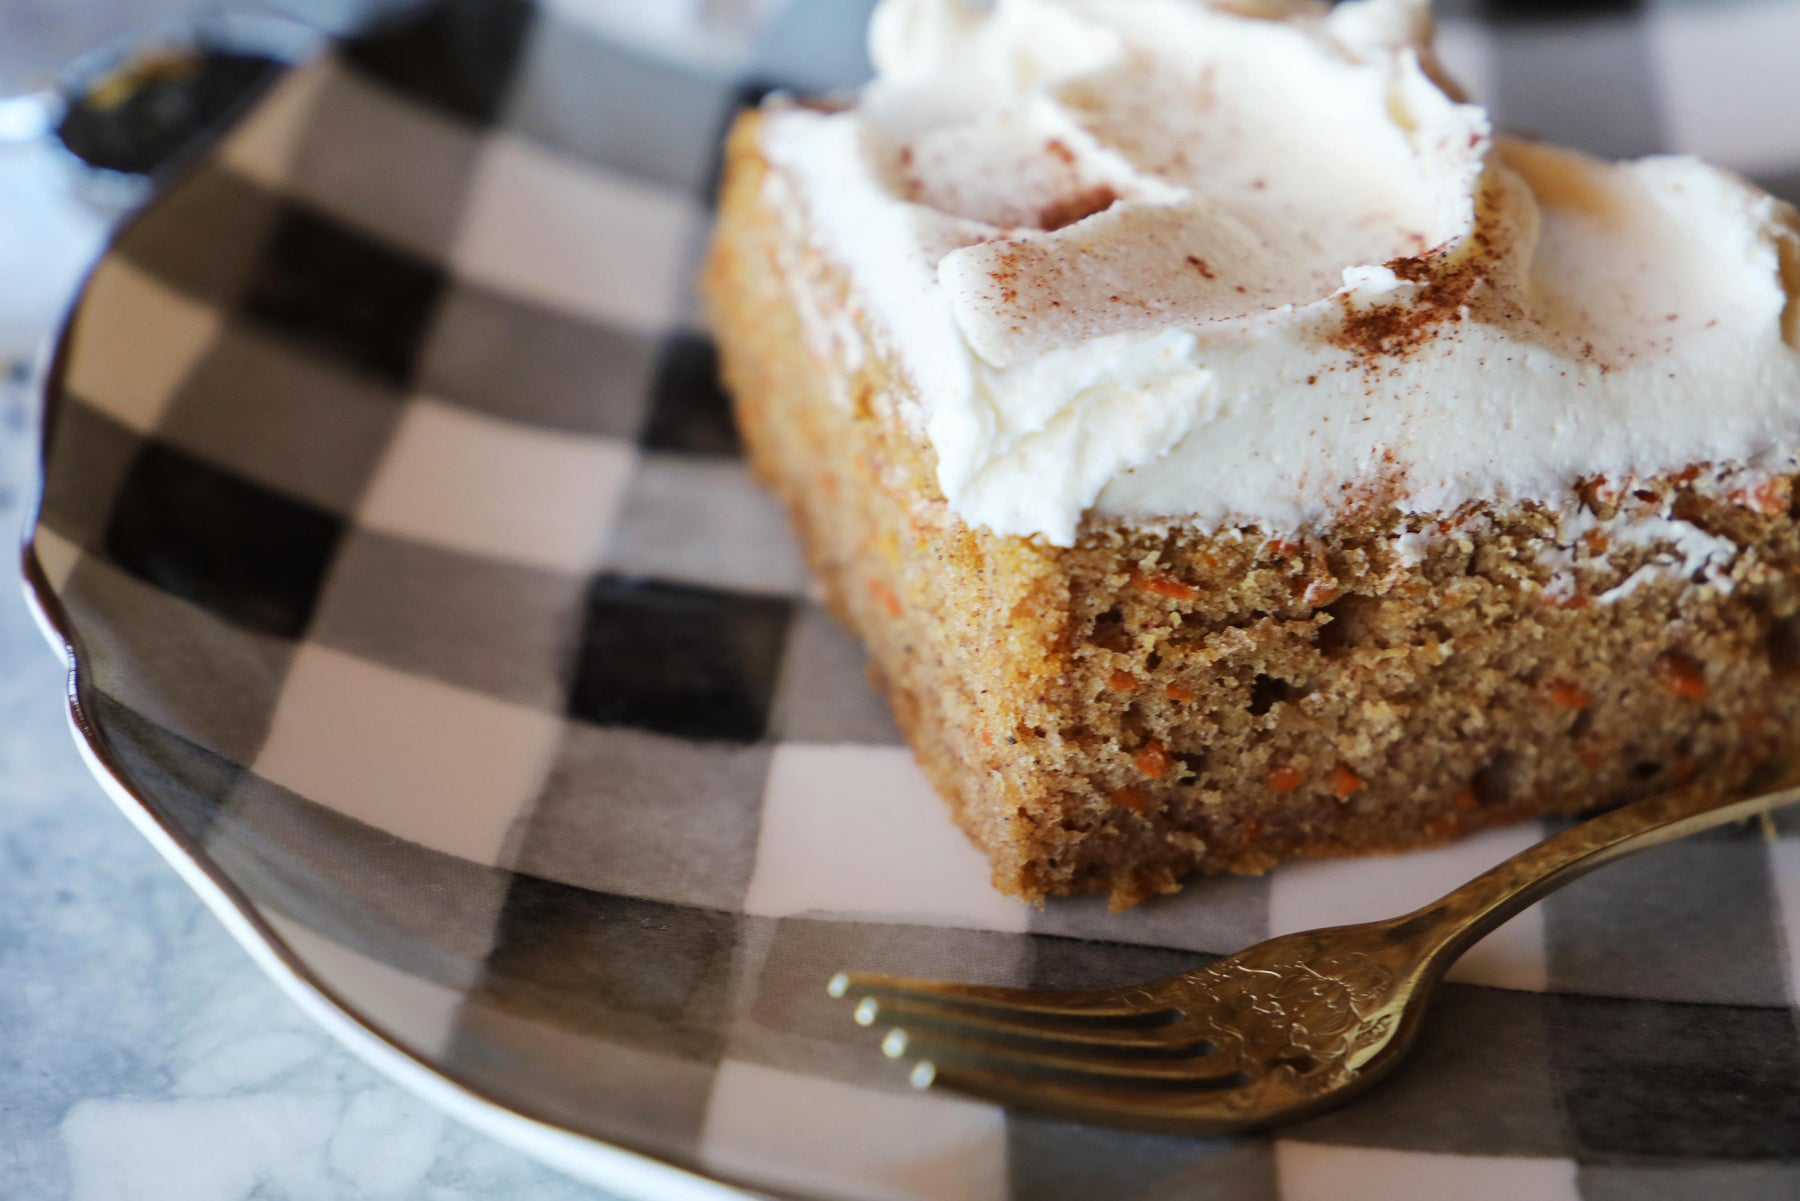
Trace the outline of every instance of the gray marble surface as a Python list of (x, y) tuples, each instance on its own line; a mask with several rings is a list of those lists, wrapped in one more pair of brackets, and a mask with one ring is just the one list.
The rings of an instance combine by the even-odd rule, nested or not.
[[(315, 1199), (592, 1199), (605, 1198), (450, 1121), (376, 1074), (314, 1026), (256, 967), (103, 794), (79, 760), (64, 719), (62, 666), (36, 629), (21, 599), (14, 555), (0, 555), (0, 1194), (12, 1201), (311, 1201)], [(104, 234), (105, 221), (70, 201), (41, 145), (0, 145), (0, 528), (19, 530), (35, 483), (36, 412), (19, 369), (47, 335)]]

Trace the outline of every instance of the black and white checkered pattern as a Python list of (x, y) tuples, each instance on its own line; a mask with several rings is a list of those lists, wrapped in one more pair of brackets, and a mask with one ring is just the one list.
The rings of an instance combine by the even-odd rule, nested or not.
[[(319, 981), (389, 1039), (461, 1083), (528, 1115), (729, 1179), (801, 1195), (962, 1199), (1096, 1197), (1662, 1199), (1800, 1196), (1800, 832), (1720, 831), (1611, 868), (1514, 920), (1461, 964), (1409, 1070), (1362, 1103), (1261, 1140), (1120, 1135), (909, 1090), (821, 988), (841, 966), (1024, 984), (1104, 983), (1160, 975), (1277, 932), (1400, 911), (1537, 838), (1535, 825), (1396, 860), (1292, 865), (1263, 880), (1220, 879), (1116, 918), (1088, 899), (1032, 910), (995, 895), (862, 678), (862, 654), (812, 598), (782, 515), (749, 481), (688, 287), (705, 234), (718, 137), (734, 106), (779, 84), (809, 91), (857, 82), (867, 3), (838, 0), (480, 2), (447, 4), (293, 73), (216, 151), (124, 231), (89, 283), (50, 382), (52, 428), (34, 568), (80, 658), (79, 703), (113, 769), (231, 885)], [(1446, 56), (1506, 123), (1610, 154), (1689, 149), (1800, 192), (1800, 1), (1464, 3), (1443, 6)]]

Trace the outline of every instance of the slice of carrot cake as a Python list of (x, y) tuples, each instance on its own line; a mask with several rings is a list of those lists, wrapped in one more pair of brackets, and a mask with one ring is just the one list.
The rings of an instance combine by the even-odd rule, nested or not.
[(756, 469), (789, 506), (836, 614), (867, 642), (880, 683), (926, 770), (1010, 894), (1105, 891), (1121, 906), (1172, 888), (1193, 870), (1261, 871), (1287, 857), (1415, 848), (1520, 816), (1617, 803), (1700, 772), (1735, 773), (1783, 742), (1800, 714), (1800, 533), (1791, 492), (1800, 442), (1800, 217), (1732, 175), (1679, 156), (1616, 164), (1495, 134), (1434, 63), (1427, 8), (1400, 0), (1325, 5), (1295, 0), (885, 0), (870, 28), (877, 78), (850, 104), (771, 101), (736, 125), (706, 286), (723, 362)]

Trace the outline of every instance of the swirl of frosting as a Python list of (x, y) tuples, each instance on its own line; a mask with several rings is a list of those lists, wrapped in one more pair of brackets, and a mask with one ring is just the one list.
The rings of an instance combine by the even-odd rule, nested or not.
[[(1445, 512), (1466, 501), (1557, 499), (1584, 475), (1651, 475), (1699, 461), (1789, 471), (1800, 442), (1800, 227), (1795, 211), (1728, 174), (1679, 156), (1616, 164), (1493, 134), (1487, 115), (1450, 84), (1432, 56), (1430, 14), (1422, 0), (1354, 0), (1331, 9), (1308, 0), (1007, 0), (981, 10), (959, 0), (883, 0), (870, 27), (877, 77), (845, 112), (774, 112), (764, 145), (798, 220), (851, 281), (851, 300), (912, 386), (906, 405), (935, 450), (945, 498), (970, 523), (1068, 545), (1086, 515), (1299, 529), (1339, 513), (1349, 497), (1418, 512)], [(849, 336), (822, 327), (819, 337), (844, 352)]]

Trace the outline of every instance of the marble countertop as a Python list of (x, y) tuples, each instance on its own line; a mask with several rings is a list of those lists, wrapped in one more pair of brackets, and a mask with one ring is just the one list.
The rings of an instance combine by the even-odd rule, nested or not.
[[(0, 1182), (11, 1201), (311, 1201), (315, 1199), (604, 1201), (607, 1195), (569, 1180), (453, 1122), (375, 1073), (312, 1024), (261, 972), (109, 801), (80, 761), (64, 719), (62, 667), (21, 602), (17, 563), (9, 553), (0, 579)], [(0, 526), (21, 529), (35, 487), (37, 418), (25, 371), (106, 234), (107, 221), (72, 202), (42, 144), (0, 144)]]

